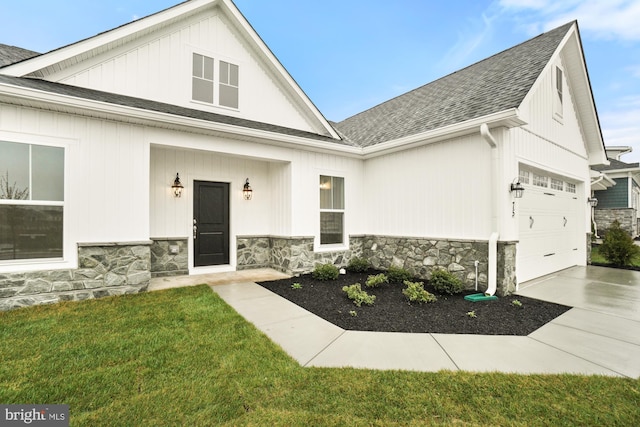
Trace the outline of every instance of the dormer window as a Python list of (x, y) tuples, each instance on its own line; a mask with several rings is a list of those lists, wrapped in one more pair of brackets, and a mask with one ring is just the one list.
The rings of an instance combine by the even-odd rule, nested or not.
[[(239, 106), (239, 66), (234, 64), (207, 56), (195, 53), (193, 53), (192, 78), (192, 100), (209, 104), (237, 109)], [(215, 74), (216, 64), (217, 63), (218, 75)], [(217, 91), (214, 89), (218, 87)]]

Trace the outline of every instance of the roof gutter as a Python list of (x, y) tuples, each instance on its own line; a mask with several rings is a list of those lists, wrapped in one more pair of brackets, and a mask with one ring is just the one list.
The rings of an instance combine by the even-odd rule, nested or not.
[(412, 148), (445, 140), (468, 134), (475, 133), (478, 131), (478, 127), (484, 124), (487, 128), (504, 126), (509, 128), (521, 126), (527, 123), (521, 118), (517, 108), (513, 108), (492, 114), (439, 128), (374, 145), (363, 149), (363, 155), (365, 159), (373, 158)]

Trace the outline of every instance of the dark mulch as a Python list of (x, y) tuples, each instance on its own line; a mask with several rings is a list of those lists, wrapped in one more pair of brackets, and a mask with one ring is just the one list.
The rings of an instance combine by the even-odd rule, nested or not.
[[(502, 297), (497, 300), (481, 302), (471, 302), (464, 300), (464, 295), (477, 293), (472, 291), (456, 295), (438, 295), (430, 285), (425, 282), (425, 289), (437, 295), (439, 300), (434, 303), (423, 304), (409, 303), (402, 291), (405, 286), (401, 284), (385, 284), (378, 288), (368, 288), (364, 285), (368, 276), (379, 272), (370, 271), (366, 273), (349, 273), (342, 275), (335, 281), (317, 281), (310, 274), (292, 278), (259, 283), (264, 287), (332, 323), (347, 330), (426, 333), (499, 335), (518, 335), (525, 336), (567, 311), (570, 307), (519, 296)], [(373, 306), (356, 307), (343, 291), (342, 286), (360, 283), (366, 292), (377, 296)], [(303, 288), (295, 290), (290, 286), (294, 283), (299, 283)], [(515, 299), (522, 303), (522, 308), (512, 304)], [(476, 318), (471, 317), (466, 313), (474, 311)], [(353, 310), (357, 315), (352, 315)]]

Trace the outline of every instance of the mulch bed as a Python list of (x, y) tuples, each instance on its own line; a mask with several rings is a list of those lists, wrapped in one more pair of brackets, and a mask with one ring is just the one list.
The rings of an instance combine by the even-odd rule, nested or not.
[[(380, 273), (376, 270), (364, 273), (348, 273), (340, 276), (334, 281), (320, 281), (313, 278), (310, 274), (292, 278), (259, 283), (260, 285), (328, 321), (346, 330), (425, 333), (498, 335), (516, 335), (525, 336), (567, 311), (570, 307), (519, 296), (502, 297), (492, 301), (472, 302), (464, 300), (465, 295), (477, 293), (469, 290), (457, 295), (438, 295), (432, 287), (425, 281), (425, 289), (437, 295), (437, 302), (425, 304), (410, 303), (402, 293), (405, 286), (397, 283), (389, 283), (377, 288), (368, 288), (364, 285), (368, 275)], [(363, 289), (376, 297), (374, 305), (358, 307), (353, 304), (342, 290), (342, 286), (360, 283)], [(292, 283), (300, 283), (302, 289), (292, 289)], [(521, 307), (513, 305), (515, 299), (522, 303)], [(472, 317), (466, 314), (473, 311), (476, 317)]]

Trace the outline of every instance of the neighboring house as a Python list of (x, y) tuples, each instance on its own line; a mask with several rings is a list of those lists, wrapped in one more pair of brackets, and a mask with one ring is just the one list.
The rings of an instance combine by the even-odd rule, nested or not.
[[(329, 123), (291, 77), (230, 0), (192, 0), (118, 28), (38, 56), (22, 51), (23, 59), (0, 69), (0, 175), (8, 173), (7, 190), (28, 192), (26, 199), (3, 197), (0, 206), (0, 282), (0, 309), (61, 300), (73, 300), (145, 290), (151, 277), (270, 267), (294, 274), (311, 271), (316, 263), (347, 264), (355, 255), (369, 258), (376, 267), (402, 266), (425, 278), (435, 268), (445, 268), (462, 277), (469, 286), (508, 295), (521, 282), (575, 265), (585, 265), (590, 237), (590, 166), (608, 164), (576, 22), (569, 23), (339, 123)], [(243, 191), (248, 178), (253, 197), (246, 201)], [(515, 198), (518, 180), (525, 194)]]
[[(599, 187), (592, 187), (594, 197), (599, 201), (594, 210), (594, 218), (597, 234), (604, 234), (613, 221), (617, 220), (626, 231), (634, 238), (639, 235), (640, 208), (640, 163), (627, 163), (620, 160), (621, 156), (632, 151), (631, 147), (606, 147), (606, 151), (610, 161), (610, 165), (593, 166), (594, 170), (607, 179), (598, 180)], [(613, 184), (602, 187), (601, 183), (609, 181)]]

